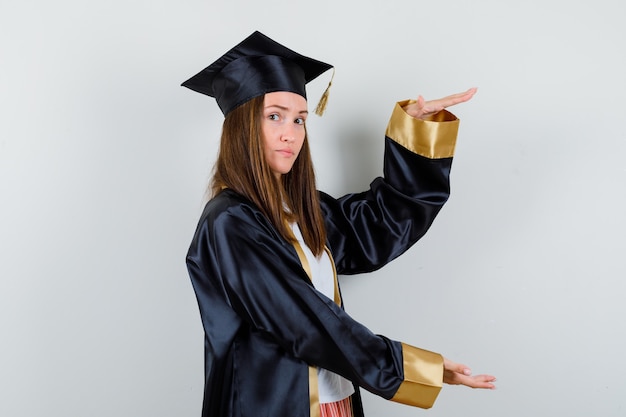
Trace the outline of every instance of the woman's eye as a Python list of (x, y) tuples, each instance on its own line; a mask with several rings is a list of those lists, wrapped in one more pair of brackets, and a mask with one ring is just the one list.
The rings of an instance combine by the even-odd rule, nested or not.
[(276, 114), (270, 114), (268, 117), (269, 119), (274, 121), (279, 120), (279, 116)]
[(304, 118), (297, 118), (295, 121), (295, 123), (300, 125), (304, 125), (305, 121)]

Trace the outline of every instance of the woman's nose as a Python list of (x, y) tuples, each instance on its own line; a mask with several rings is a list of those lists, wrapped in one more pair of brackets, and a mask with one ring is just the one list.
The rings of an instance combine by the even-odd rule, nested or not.
[(285, 142), (291, 142), (295, 140), (295, 128), (292, 126), (286, 126), (284, 130), (282, 131), (281, 140)]

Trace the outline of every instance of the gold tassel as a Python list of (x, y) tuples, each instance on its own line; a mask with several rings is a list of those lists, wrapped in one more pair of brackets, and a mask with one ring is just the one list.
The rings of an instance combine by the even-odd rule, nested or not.
[(335, 72), (335, 68), (333, 68), (333, 71), (330, 82), (322, 95), (316, 107), (315, 112), (318, 116), (322, 116), (324, 113), (327, 105), (330, 87), (331, 87), (333, 79), (334, 79)]

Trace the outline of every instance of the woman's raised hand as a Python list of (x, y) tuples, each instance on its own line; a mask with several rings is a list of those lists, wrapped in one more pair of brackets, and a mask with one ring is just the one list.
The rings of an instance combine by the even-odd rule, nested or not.
[(439, 99), (426, 101), (420, 94), (416, 101), (404, 106), (404, 110), (411, 116), (415, 118), (424, 120), (444, 109), (451, 106), (468, 101), (473, 97), (477, 90), (477, 88), (471, 88), (464, 92), (455, 94)]

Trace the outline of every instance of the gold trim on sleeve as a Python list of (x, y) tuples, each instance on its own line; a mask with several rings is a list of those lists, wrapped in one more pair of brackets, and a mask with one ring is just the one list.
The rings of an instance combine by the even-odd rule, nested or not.
[(413, 100), (407, 100), (396, 103), (386, 131), (386, 136), (415, 153), (428, 158), (436, 159), (452, 157), (454, 153), (460, 120), (450, 112), (443, 110), (434, 115), (429, 120), (424, 120), (416, 119), (410, 116), (404, 111), (403, 106), (416, 102)]
[(397, 402), (422, 408), (431, 408), (434, 404), (443, 384), (443, 357), (439, 354), (425, 350), (402, 343), (403, 362), (404, 370), (404, 380), (391, 400)]

